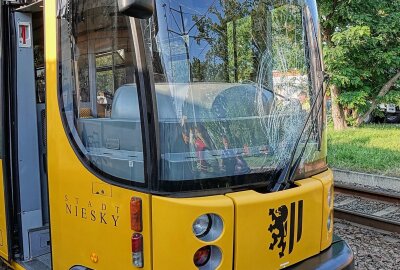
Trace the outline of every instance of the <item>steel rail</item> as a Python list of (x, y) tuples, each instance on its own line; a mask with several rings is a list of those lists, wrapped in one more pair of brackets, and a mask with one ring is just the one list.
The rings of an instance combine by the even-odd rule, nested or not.
[(351, 211), (335, 207), (334, 210), (334, 214), (335, 218), (341, 219), (367, 226), (382, 230), (393, 232), (400, 233), (400, 222), (388, 219), (375, 216), (357, 212), (355, 211)]
[(335, 182), (334, 188), (335, 192), (367, 198), (373, 199), (375, 200), (388, 202), (393, 203), (400, 203), (400, 194), (398, 193), (388, 191), (372, 190), (367, 188), (348, 185), (342, 184), (336, 184)]
[[(334, 208), (334, 214), (335, 218), (341, 219), (371, 227), (387, 231), (393, 232), (400, 233), (400, 221), (393, 220), (369, 214), (363, 213), (356, 211), (352, 211), (336, 206)], [(356, 187), (344, 185), (339, 185), (335, 184), (335, 192), (371, 199), (378, 201), (381, 201), (393, 203), (400, 203), (400, 196), (393, 192), (376, 191), (365, 188)]]

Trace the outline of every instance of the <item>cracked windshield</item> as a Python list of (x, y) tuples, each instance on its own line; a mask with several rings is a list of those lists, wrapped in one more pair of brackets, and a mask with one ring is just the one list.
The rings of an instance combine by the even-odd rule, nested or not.
[[(266, 177), (248, 178), (238, 176), (255, 174), (275, 175), (288, 163), (296, 141), (300, 135), (321, 84), (320, 79), (321, 71), (320, 62), (310, 60), (314, 54), (319, 57), (315, 40), (316, 30), (311, 21), (311, 14), (302, 1), (219, 1), (215, 0), (178, 2), (173, 0), (156, 1), (156, 13), (152, 19), (142, 21), (149, 65), (154, 74), (158, 105), (162, 162), (161, 167), (161, 179), (173, 181), (237, 176), (235, 183), (222, 182), (224, 186), (266, 180)], [(318, 125), (322, 118), (315, 117), (305, 129), (312, 133), (303, 160), (308, 162), (321, 159), (318, 145), (322, 130)], [(314, 114), (322, 115), (316, 108)], [(300, 144), (307, 138), (304, 134)]]

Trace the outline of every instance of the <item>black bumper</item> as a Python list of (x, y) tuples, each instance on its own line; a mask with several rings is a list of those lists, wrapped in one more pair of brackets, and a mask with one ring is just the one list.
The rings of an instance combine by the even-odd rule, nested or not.
[(335, 235), (333, 239), (332, 245), (327, 249), (316, 255), (308, 259), (298, 263), (292, 266), (286, 269), (293, 270), (354, 270), (354, 260), (353, 253), (351, 249), (346, 242), (339, 237)]

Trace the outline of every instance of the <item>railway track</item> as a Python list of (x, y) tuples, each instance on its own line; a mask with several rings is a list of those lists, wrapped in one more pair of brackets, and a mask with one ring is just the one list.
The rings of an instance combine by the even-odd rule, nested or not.
[(335, 188), (335, 205), (334, 210), (335, 218), (341, 219), (372, 227), (383, 230), (400, 233), (400, 194), (396, 193), (370, 190), (365, 188), (355, 188), (354, 186), (336, 185)]

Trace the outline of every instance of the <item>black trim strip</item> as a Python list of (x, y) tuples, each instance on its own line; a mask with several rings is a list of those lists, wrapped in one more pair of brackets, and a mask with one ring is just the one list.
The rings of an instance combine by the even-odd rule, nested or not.
[(9, 84), (8, 88), (10, 92), (9, 123), (10, 127), (9, 131), (10, 137), (10, 162), (8, 166), (10, 166), (10, 171), (12, 174), (10, 179), (11, 181), (13, 192), (13, 206), (14, 224), (13, 241), (17, 242), (19, 249), (13, 252), (22, 258), (24, 257), (23, 248), (23, 233), (21, 227), (22, 227), (21, 202), (21, 193), (20, 195), (21, 185), (19, 175), (19, 163), (18, 150), (19, 146), (18, 141), (18, 110), (17, 81), (17, 53), (18, 47), (17, 40), (17, 27), (15, 24), (15, 9), (10, 6), (9, 13), (9, 17), (8, 19), (10, 24), (9, 29), (9, 50), (11, 57), (10, 56)]
[(10, 65), (11, 57), (8, 58), (4, 57), (4, 52), (9, 52), (8, 48), (10, 40), (9, 39), (9, 28), (7, 16), (2, 16), (9, 13), (8, 8), (6, 13), (3, 9), (3, 2), (0, 2), (0, 81), (0, 99), (1, 121), (0, 126), (2, 130), (0, 136), (2, 136), (1, 141), (1, 156), (0, 156), (3, 167), (3, 174), (0, 175), (3, 179), (4, 204), (3, 207), (5, 208), (6, 230), (5, 234), (7, 235), (8, 256), (7, 261), (11, 263), (12, 255), (13, 238), (12, 234), (14, 226), (13, 216), (13, 208), (11, 173), (9, 165), (10, 154), (12, 153), (9, 148), (11, 144), (9, 143), (10, 139), (9, 114), (9, 92), (5, 89), (10, 89), (8, 86), (10, 82)]
[(136, 59), (136, 66), (138, 70), (136, 74), (138, 79), (137, 81), (138, 91), (139, 105), (141, 117), (143, 146), (144, 152), (143, 151), (145, 174), (145, 178), (149, 185), (150, 190), (155, 190), (158, 185), (160, 157), (161, 158), (159, 147), (160, 143), (159, 135), (158, 116), (157, 104), (154, 83), (151, 78), (147, 63), (147, 60), (145, 46), (140, 20), (130, 17), (129, 20), (131, 27), (132, 34)]
[[(6, 170), (8, 185), (8, 190), (10, 198), (8, 199), (11, 206), (10, 219), (10, 228), (8, 228), (10, 236), (9, 242), (16, 246), (16, 250), (12, 247), (12, 253), (19, 253), (23, 257), (22, 250), (23, 243), (22, 240), (22, 230), (14, 230), (20, 226), (21, 222), (21, 216), (20, 193), (18, 153), (18, 136), (17, 97), (16, 85), (17, 81), (17, 60), (16, 58), (17, 42), (14, 13), (14, 8), (7, 5), (7, 9), (4, 13), (8, 17), (4, 18), (7, 22), (6, 29), (7, 33), (6, 35), (7, 39), (6, 50), (9, 56), (7, 63), (6, 88), (8, 106), (7, 111), (7, 134), (8, 138), (5, 140), (9, 143), (7, 146), (7, 153), (5, 157), (6, 163)], [(12, 257), (14, 254), (10, 254)]]
[(290, 226), (289, 243), (289, 253), (290, 255), (293, 250), (294, 242), (294, 235), (295, 219), (296, 203), (294, 202), (291, 203), (290, 218)]
[(303, 213), (303, 200), (300, 200), (298, 203), (298, 214), (297, 231), (297, 241), (298, 243), (301, 239), (302, 233)]

